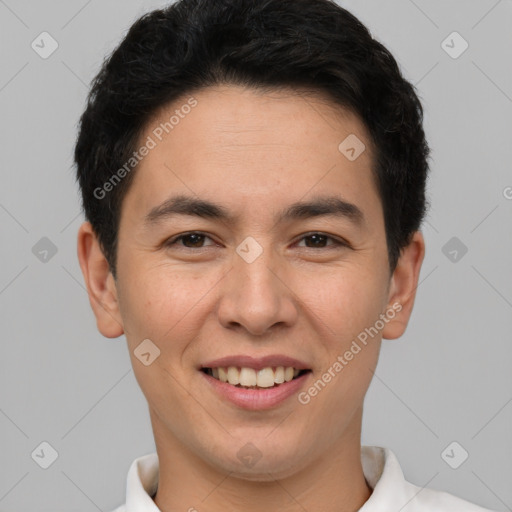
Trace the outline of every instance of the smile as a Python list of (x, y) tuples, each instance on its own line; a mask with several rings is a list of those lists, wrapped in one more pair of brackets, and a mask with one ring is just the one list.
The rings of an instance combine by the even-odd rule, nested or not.
[(281, 366), (275, 367), (267, 367), (257, 371), (254, 368), (229, 366), (230, 367), (206, 368), (202, 368), (202, 371), (216, 379), (234, 386), (249, 389), (267, 388), (276, 387), (286, 382), (289, 382), (305, 373), (311, 370), (300, 370), (293, 367), (285, 367)]
[[(209, 389), (224, 402), (249, 411), (261, 411), (275, 408), (305, 387), (306, 383), (312, 374), (312, 370), (308, 369), (299, 370), (292, 367), (265, 367), (259, 370), (246, 367), (225, 367), (209, 368), (203, 367), (199, 373), (203, 376)], [(258, 386), (258, 382), (263, 385)]]

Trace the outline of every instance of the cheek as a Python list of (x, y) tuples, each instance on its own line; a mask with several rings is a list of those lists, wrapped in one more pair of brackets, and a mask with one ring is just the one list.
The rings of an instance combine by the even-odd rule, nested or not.
[[(149, 404), (157, 410), (165, 410), (171, 401), (178, 412), (185, 413), (180, 408), (179, 403), (186, 404), (188, 395), (185, 379), (180, 367), (180, 361), (187, 348), (188, 340), (193, 339), (196, 333), (188, 331), (191, 325), (198, 326), (197, 315), (200, 309), (194, 306), (203, 294), (197, 281), (196, 292), (191, 287), (192, 281), (184, 277), (183, 273), (155, 266), (138, 269), (133, 273), (134, 278), (128, 281), (123, 288), (122, 316), (128, 331), (127, 338), (132, 365), (136, 379)], [(151, 344), (146, 351), (159, 355), (147, 366), (137, 357), (143, 352), (138, 348), (145, 339), (151, 340), (156, 349)]]
[(330, 410), (328, 422), (335, 431), (340, 424), (348, 421), (362, 402), (372, 378), (378, 361), (381, 343), (381, 335), (368, 330), (376, 323), (382, 311), (381, 306), (382, 289), (375, 280), (358, 279), (354, 277), (347, 277), (336, 280), (332, 279), (327, 286), (314, 296), (315, 317), (320, 318), (315, 327), (319, 334), (319, 341), (323, 346), (322, 368), (312, 386), (307, 392), (311, 397), (312, 409), (317, 411)]
[[(172, 346), (174, 352), (179, 349), (178, 339), (189, 339), (195, 336), (195, 330), (200, 328), (203, 317), (206, 313), (208, 292), (217, 284), (220, 276), (196, 272), (165, 263), (131, 269), (133, 278), (127, 280), (123, 286), (122, 309), (121, 313), (128, 331), (137, 339), (151, 338), (161, 348), (163, 357)], [(175, 340), (171, 345), (169, 340)]]
[(339, 279), (331, 279), (319, 297), (325, 310), (324, 322), (329, 328), (326, 339), (330, 341), (326, 347), (329, 355), (322, 379), (330, 390), (323, 394), (324, 405), (339, 412), (338, 420), (344, 419), (341, 411), (347, 412), (361, 401), (371, 381), (379, 356), (381, 340), (381, 334), (369, 329), (376, 324), (381, 314), (385, 291), (378, 274), (373, 274), (367, 271), (340, 272)]
[(382, 305), (384, 298), (384, 290), (378, 276), (372, 274), (366, 269), (347, 268), (334, 270), (322, 277), (301, 278), (300, 283), (301, 294), (308, 306), (322, 321), (329, 339), (332, 339), (335, 344), (346, 343), (360, 332), (375, 322), (382, 310)]
[[(339, 408), (340, 400), (347, 404), (356, 403), (364, 395), (372, 377), (372, 370), (377, 364), (380, 348), (380, 333), (369, 335), (368, 331), (376, 322), (381, 314), (384, 291), (377, 275), (357, 271), (354, 267), (352, 271), (346, 270), (331, 274), (330, 278), (323, 281), (323, 286), (318, 288), (314, 293), (309, 293), (309, 307), (315, 314), (310, 318), (315, 318), (316, 326), (326, 357), (322, 358), (324, 378), (320, 377), (331, 391), (324, 394), (324, 400)], [(303, 288), (304, 293), (310, 288)]]

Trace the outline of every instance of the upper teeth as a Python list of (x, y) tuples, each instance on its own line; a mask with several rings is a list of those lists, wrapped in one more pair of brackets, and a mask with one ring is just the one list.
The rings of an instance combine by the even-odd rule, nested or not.
[(267, 367), (257, 371), (251, 368), (244, 367), (240, 368), (232, 366), (225, 368), (226, 367), (212, 368), (211, 370), (213, 377), (233, 385), (267, 387), (271, 387), (275, 384), (279, 384), (290, 381), (299, 374), (300, 370), (289, 367), (284, 367), (280, 366), (275, 368), (275, 372), (272, 367)]

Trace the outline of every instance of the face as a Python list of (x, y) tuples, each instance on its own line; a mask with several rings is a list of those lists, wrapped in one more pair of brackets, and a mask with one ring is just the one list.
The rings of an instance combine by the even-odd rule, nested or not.
[[(178, 445), (218, 469), (254, 480), (287, 475), (313, 464), (318, 457), (359, 443), (362, 403), (377, 362), (382, 336), (392, 338), (401, 335), (409, 318), (423, 252), (421, 234), (417, 234), (393, 275), (389, 275), (383, 211), (371, 170), (374, 151), (367, 130), (357, 117), (320, 97), (290, 92), (264, 93), (232, 85), (199, 90), (159, 112), (146, 128), (141, 145), (152, 139), (155, 144), (141, 161), (122, 206), (118, 237), (117, 282), (109, 274), (94, 305), (100, 331), (110, 337), (126, 334), (135, 376), (148, 402), (157, 445)], [(200, 368), (215, 360), (230, 356), (285, 356), (297, 362), (265, 361), (270, 366), (299, 366), (309, 371), (273, 389), (243, 390), (206, 375)], [(358, 157), (340, 143), (354, 134), (366, 147)], [(215, 204), (191, 209), (190, 202), (172, 202), (178, 196)], [(161, 127), (177, 110), (181, 113), (169, 134)], [(244, 463), (244, 454), (257, 455), (258, 463), (253, 466)], [(147, 365), (140, 362), (140, 346), (145, 348)], [(82, 270), (87, 268), (86, 250), (81, 253)], [(197, 102), (192, 108), (183, 108), (191, 97)], [(325, 209), (312, 208), (314, 201)], [(298, 209), (296, 203), (309, 203)]]

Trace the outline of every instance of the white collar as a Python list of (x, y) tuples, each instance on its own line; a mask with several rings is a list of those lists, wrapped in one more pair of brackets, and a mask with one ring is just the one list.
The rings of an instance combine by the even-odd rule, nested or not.
[[(420, 487), (406, 481), (397, 458), (390, 449), (376, 446), (361, 446), (361, 457), (363, 472), (366, 480), (373, 491), (370, 497), (358, 512), (380, 512), (384, 511), (419, 512), (435, 511), (440, 512), (492, 512), (445, 492)], [(159, 463), (157, 453), (153, 452), (135, 459), (130, 466), (127, 478), (126, 503), (112, 512), (161, 512), (151, 498), (157, 490), (159, 471)]]

